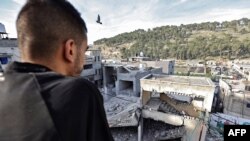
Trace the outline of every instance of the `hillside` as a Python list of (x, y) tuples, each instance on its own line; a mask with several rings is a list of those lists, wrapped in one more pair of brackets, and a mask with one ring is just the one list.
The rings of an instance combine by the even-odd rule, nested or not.
[(198, 24), (197, 23), (177, 26), (169, 25), (146, 30), (139, 29), (129, 33), (123, 33), (118, 35), (111, 38), (106, 38), (95, 41), (94, 44), (97, 48), (101, 49), (103, 54), (104, 58), (127, 58), (133, 56), (141, 51), (147, 56), (156, 59), (160, 59), (173, 58), (186, 60), (187, 59), (202, 59), (210, 57), (221, 57), (230, 59), (237, 58), (242, 58), (250, 56), (250, 20), (244, 17), (243, 19), (231, 21), (230, 22), (226, 21), (221, 23), (217, 22), (207, 22)]

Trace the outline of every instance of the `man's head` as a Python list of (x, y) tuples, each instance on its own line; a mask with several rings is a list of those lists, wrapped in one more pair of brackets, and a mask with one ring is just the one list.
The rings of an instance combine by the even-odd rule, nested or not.
[(28, 0), (24, 6), (19, 13), (16, 22), (17, 31), (18, 35), (18, 45), (21, 51), (22, 57), (22, 61), (34, 63), (44, 65), (55, 71), (60, 73), (66, 75), (74, 76), (80, 73), (83, 67), (84, 63), (84, 55), (87, 48), (87, 30), (86, 25), (84, 21), (81, 17), (77, 10), (68, 2), (64, 0)]

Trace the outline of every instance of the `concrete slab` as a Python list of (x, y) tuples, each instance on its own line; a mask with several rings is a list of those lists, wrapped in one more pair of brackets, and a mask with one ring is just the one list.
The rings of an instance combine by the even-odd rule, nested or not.
[(133, 97), (131, 97), (120, 95), (112, 98), (111, 98), (107, 101), (104, 104), (105, 109), (108, 121), (110, 127), (118, 127), (133, 126), (137, 126), (139, 121), (140, 113), (138, 109), (139, 105), (139, 98)]

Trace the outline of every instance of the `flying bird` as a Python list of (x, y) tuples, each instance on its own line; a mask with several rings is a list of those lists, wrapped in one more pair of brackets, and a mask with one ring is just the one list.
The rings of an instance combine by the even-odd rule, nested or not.
[(101, 19), (99, 14), (98, 13), (97, 21), (96, 22), (100, 24), (102, 24)]

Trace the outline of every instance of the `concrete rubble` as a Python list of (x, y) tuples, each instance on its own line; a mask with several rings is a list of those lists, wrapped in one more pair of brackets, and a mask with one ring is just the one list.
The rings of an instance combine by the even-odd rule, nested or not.
[(115, 141), (137, 141), (138, 137), (136, 136), (138, 135), (137, 131), (137, 127), (119, 127), (115, 128), (111, 128), (111, 132)]
[(110, 127), (118, 127), (133, 126), (137, 126), (138, 124), (139, 119), (140, 115), (140, 112), (138, 108), (139, 106), (139, 98), (135, 97), (130, 97), (122, 95), (117, 96), (111, 98), (106, 102), (104, 104), (108, 121)]
[(223, 141), (224, 139), (222, 134), (220, 133), (215, 129), (209, 129), (206, 137), (206, 141)]
[(143, 125), (144, 123), (144, 128), (143, 141), (150, 141), (167, 140), (179, 139), (184, 135), (185, 131), (185, 130), (183, 126), (175, 126), (168, 124), (165, 123), (160, 121), (155, 121), (151, 119), (145, 119)]

